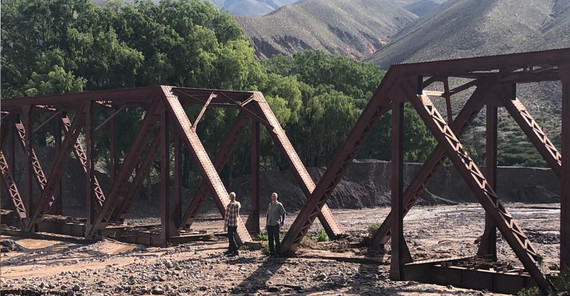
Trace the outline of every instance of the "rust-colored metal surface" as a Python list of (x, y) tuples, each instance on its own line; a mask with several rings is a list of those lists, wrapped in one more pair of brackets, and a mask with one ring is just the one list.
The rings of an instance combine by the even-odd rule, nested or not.
[[(161, 219), (160, 234), (154, 235), (153, 244), (166, 245), (174, 238), (178, 238), (193, 221), (206, 196), (211, 195), (223, 216), (229, 200), (228, 194), (218, 174), (222, 170), (239, 138), (250, 124), (252, 129), (251, 150), (253, 209), (249, 221), (252, 232), (259, 232), (259, 124), (264, 125), (275, 137), (307, 195), (312, 191), (314, 184), (261, 93), (186, 88), (182, 87), (156, 86), (142, 88), (99, 91), (53, 96), (33, 97), (3, 100), (2, 126), (10, 135), (19, 134), (19, 139), (15, 140), (13, 136), (5, 137), (0, 162), (4, 182), (18, 216), (27, 231), (37, 231), (44, 228), (43, 218), (53, 210), (61, 215), (61, 179), (72, 151), (86, 174), (86, 222), (73, 230), (83, 229), (83, 235), (90, 238), (109, 234), (125, 220), (153, 164), (159, 155), (161, 176)], [(198, 126), (208, 108), (220, 108), (240, 109), (236, 122), (222, 143), (213, 163), (197, 135)], [(116, 146), (117, 136), (115, 118), (133, 107), (144, 112), (130, 147), (120, 163)], [(181, 174), (182, 152), (190, 154), (204, 178), (196, 196), (182, 215)], [(94, 146), (95, 133), (102, 133), (106, 124), (109, 128), (110, 190), (105, 193), (94, 173), (94, 160), (97, 156)], [(54, 136), (56, 147), (55, 165), (45, 175), (33, 147), (33, 134), (48, 131)], [(27, 157), (24, 178), (25, 194), (21, 195), (13, 179), (15, 162), (13, 145), (18, 140)], [(329, 210), (325, 208), (326, 212), (322, 221), (326, 225), (330, 236), (335, 237), (342, 232)], [(245, 219), (238, 226), (238, 239), (241, 243), (252, 240), (244, 225)], [(187, 105), (199, 105), (201, 109), (196, 118), (191, 121), (184, 110)], [(170, 142), (174, 141), (175, 155), (174, 170), (170, 169)], [(36, 179), (41, 196), (33, 198), (32, 179)], [(174, 171), (174, 198), (170, 197), (170, 171)], [(98, 120), (94, 113), (101, 109), (109, 117)], [(39, 121), (39, 115), (46, 115), (47, 120)]]
[[(552, 287), (537, 266), (538, 255), (532, 244), (496, 194), (497, 110), (504, 107), (561, 179), (561, 232), (560, 254), (561, 268), (570, 266), (570, 203), (570, 171), (570, 48), (538, 52), (400, 65), (391, 67), (322, 177), (316, 184), (310, 176), (261, 93), (162, 86), (4, 100), (2, 124), (10, 127), (10, 137), (3, 138), (0, 162), (3, 183), (7, 188), (18, 218), (27, 232), (45, 228), (42, 219), (57, 198), (65, 165), (73, 150), (86, 175), (87, 224), (74, 228), (90, 238), (111, 233), (126, 217), (154, 161), (160, 154), (161, 180), (161, 234), (150, 234), (153, 244), (165, 245), (181, 234), (194, 220), (200, 207), (207, 196), (212, 196), (222, 216), (229, 201), (228, 192), (218, 175), (243, 132), (251, 124), (252, 209), (248, 225), (252, 232), (259, 231), (259, 159), (259, 125), (264, 125), (276, 145), (282, 152), (307, 199), (305, 204), (283, 239), (281, 253), (287, 254), (295, 251), (317, 216), (331, 239), (343, 233), (326, 204), (379, 118), (392, 109), (392, 210), (372, 239), (371, 247), (377, 248), (387, 243), (393, 234), (391, 276), (395, 279), (406, 279), (415, 271), (403, 233), (402, 219), (415, 203), (435, 172), (447, 157), (476, 196), (486, 212), (486, 224), (478, 255), (493, 259), (496, 255), (495, 233), (497, 229), (522, 263), (526, 272), (544, 294)], [(562, 148), (559, 152), (514, 93), (517, 84), (543, 81), (562, 81)], [(403, 189), (402, 140), (404, 104), (410, 104), (436, 138), (437, 145), (410, 185)], [(187, 150), (199, 168), (203, 179), (196, 195), (182, 216), (180, 189), (175, 189), (173, 201), (170, 196), (170, 145), (172, 139), (177, 154)], [(213, 162), (195, 132), (207, 108), (236, 108), (241, 111), (229, 133), (220, 144)], [(462, 146), (459, 137), (485, 106), (487, 111), (487, 171), (483, 174)], [(110, 126), (111, 187), (106, 196), (94, 175), (93, 137), (106, 123)], [(120, 164), (116, 146), (115, 117), (131, 107), (144, 109), (145, 113), (130, 148)], [(32, 146), (34, 133), (43, 130), (53, 122), (57, 122), (55, 164), (46, 177)], [(22, 196), (13, 179), (15, 166), (14, 137), (17, 133), (26, 158)], [(174, 167), (174, 184), (178, 188), (181, 184), (180, 155), (176, 155)], [(238, 228), (238, 239), (242, 243), (252, 239), (242, 219)], [(192, 122), (183, 109), (188, 105), (202, 106), (198, 116)], [(454, 118), (453, 102), (458, 94), (469, 98)], [(98, 108), (108, 109), (109, 118), (97, 123), (92, 113)], [(430, 98), (444, 99), (446, 118), (440, 115)], [(47, 120), (34, 127), (34, 116), (51, 111)], [(32, 188), (33, 178), (39, 184), (41, 196), (34, 198)], [(428, 268), (442, 273), (446, 266), (432, 265)], [(460, 270), (461, 277), (471, 277), (473, 272)], [(73, 121), (65, 117), (67, 113), (73, 114)], [(65, 131), (64, 141), (58, 134)], [(87, 152), (82, 149), (84, 138)]]
[[(397, 231), (398, 238), (392, 249), (392, 274), (394, 278), (405, 278), (402, 255), (407, 253), (407, 247), (397, 224), (415, 203), (435, 172), (443, 163), (447, 155), (478, 199), (486, 212), (486, 229), (478, 255), (494, 258), (496, 253), (494, 235), (496, 226), (541, 291), (546, 294), (552, 287), (536, 265), (537, 254), (531, 243), (496, 195), (495, 187), (497, 108), (506, 108), (557, 174), (563, 181), (570, 177), (570, 165), (564, 167), (565, 157), (570, 151), (570, 105), (569, 101), (570, 67), (570, 48), (548, 51), (399, 65), (391, 66), (382, 82), (316, 187), (311, 197), (306, 203), (282, 242), (282, 253), (287, 254), (295, 251), (314, 220), (316, 214), (332, 193), (378, 118), (391, 109), (394, 100), (410, 103), (437, 139), (438, 144), (415, 178), (405, 190), (402, 201), (398, 198), (393, 199), (392, 210), (372, 239), (372, 247), (377, 248), (387, 243), (392, 232)], [(562, 80), (563, 96), (563, 150), (560, 154), (529, 113), (512, 93), (518, 83)], [(463, 148), (458, 138), (485, 105), (488, 111), (487, 149), (488, 159), (487, 176), (483, 175)], [(570, 228), (566, 223), (570, 210), (568, 199), (570, 195), (570, 182), (561, 182), (561, 267), (570, 262)], [(451, 102), (456, 94), (474, 90), (471, 97), (454, 118)], [(431, 102), (430, 96), (445, 98), (447, 121), (440, 115)], [(399, 170), (393, 170), (393, 178), (398, 179)], [(392, 123), (392, 128), (401, 128), (398, 124)], [(393, 191), (400, 189), (392, 183)], [(435, 83), (442, 83), (434, 90)], [(392, 192), (393, 197), (398, 196), (397, 192)]]
[(7, 162), (3, 154), (0, 150), (0, 167), (2, 174), (2, 181), (6, 187), (9, 194), (11, 198), (12, 204), (15, 209), (18, 216), (22, 221), (28, 217), (28, 212), (11, 173)]

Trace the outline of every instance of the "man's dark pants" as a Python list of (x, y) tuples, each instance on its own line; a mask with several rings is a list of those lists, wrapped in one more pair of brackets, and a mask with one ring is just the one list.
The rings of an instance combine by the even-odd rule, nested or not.
[(235, 235), (237, 230), (237, 226), (228, 226), (228, 232), (229, 246), (229, 250), (232, 251), (237, 251), (238, 249), (237, 243), (236, 242)]
[[(277, 252), (279, 252), (280, 248), (279, 231), (279, 225), (271, 226), (268, 225), (267, 228), (268, 233), (269, 245), (270, 253), (273, 254)], [(273, 247), (275, 246), (276, 248)]]

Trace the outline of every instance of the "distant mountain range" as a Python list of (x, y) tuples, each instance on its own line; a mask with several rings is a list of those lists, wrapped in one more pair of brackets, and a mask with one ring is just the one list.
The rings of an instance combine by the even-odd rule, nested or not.
[(210, 0), (217, 6), (228, 11), (233, 15), (242, 16), (261, 16), (269, 13), (283, 6), (295, 3), (301, 0)]
[[(261, 16), (269, 13), (283, 6), (295, 3), (301, 0), (208, 0), (221, 9), (228, 11), (230, 14), (238, 16)], [(108, 0), (91, 0), (98, 5), (102, 5), (108, 2)], [(122, 0), (125, 2), (134, 2), (137, 0)], [(155, 3), (157, 3), (161, 0), (151, 0)]]
[(394, 4), (392, 0), (307, 0), (291, 5), (285, 6), (267, 15), (260, 17), (236, 17), (237, 21), (241, 24), (247, 37), (253, 41), (258, 56), (264, 58), (279, 54), (289, 55), (299, 51), (320, 49), (330, 53), (347, 55), (360, 59), (373, 53), (391, 41), (391, 37), (416, 20), (418, 16), (401, 7)]
[(524, 5), (518, 0), (450, 0), (442, 5), (436, 14), (432, 14), (400, 32), (393, 38), (391, 43), (371, 55), (368, 59), (385, 68), (392, 64), (406, 62), (415, 62), (442, 59), (501, 54), (559, 48), (570, 47), (570, 1), (564, 0), (525, 0)]

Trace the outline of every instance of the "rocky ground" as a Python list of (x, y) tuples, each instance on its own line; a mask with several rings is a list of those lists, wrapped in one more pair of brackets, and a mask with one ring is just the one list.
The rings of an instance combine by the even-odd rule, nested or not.
[[(388, 207), (358, 210), (333, 210), (335, 216), (350, 235), (347, 239), (334, 242), (316, 242), (316, 233), (321, 229), (317, 221), (295, 258), (275, 258), (266, 256), (262, 250), (243, 250), (238, 257), (227, 257), (223, 255), (227, 244), (223, 239), (204, 242), (197, 242), (165, 248), (146, 247), (105, 240), (90, 244), (58, 237), (47, 239), (32, 239), (5, 235), (1, 263), (3, 295), (213, 295), (236, 294), (263, 295), (284, 294), (325, 295), (482, 295), (491, 293), (407, 281), (397, 282), (388, 280), (389, 255), (381, 254), (372, 257), (358, 242), (368, 235), (367, 228), (373, 223), (381, 222), (388, 212)], [(476, 203), (450, 206), (428, 206), (414, 208), (405, 219), (405, 237), (415, 260), (471, 255), (476, 251), (476, 242), (482, 232), (484, 213)], [(559, 204), (535, 205), (509, 203), (508, 207), (544, 258), (540, 266), (546, 273), (557, 268), (559, 236)], [(499, 237), (498, 242), (499, 261), (508, 265), (520, 266), (509, 247)], [(196, 222), (194, 228), (213, 232), (222, 230), (222, 220), (204, 220)], [(152, 222), (148, 219), (130, 223)], [(292, 223), (294, 217), (288, 217), (288, 223)]]

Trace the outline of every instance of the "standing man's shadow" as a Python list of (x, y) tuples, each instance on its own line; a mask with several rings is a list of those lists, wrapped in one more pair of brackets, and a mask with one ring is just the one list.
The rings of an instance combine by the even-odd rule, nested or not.
[(269, 257), (259, 268), (248, 277), (242, 281), (239, 285), (231, 290), (231, 293), (237, 293), (235, 294), (246, 293), (255, 293), (261, 290), (269, 290), (267, 283), (287, 261), (287, 258), (279, 257)]

